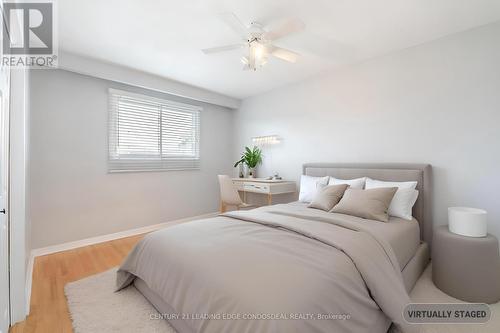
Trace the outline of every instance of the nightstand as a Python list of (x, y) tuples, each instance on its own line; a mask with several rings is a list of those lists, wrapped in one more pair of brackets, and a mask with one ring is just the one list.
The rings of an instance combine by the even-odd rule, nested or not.
[(489, 234), (485, 237), (466, 237), (449, 232), (448, 226), (442, 226), (434, 229), (432, 247), (432, 274), (434, 284), (440, 289), (451, 296), (467, 302), (486, 303), (497, 303), (500, 299), (500, 264), (499, 247), (497, 238)]

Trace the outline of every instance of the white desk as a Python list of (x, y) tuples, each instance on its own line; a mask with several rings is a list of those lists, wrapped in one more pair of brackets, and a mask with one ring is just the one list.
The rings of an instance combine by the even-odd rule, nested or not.
[(267, 200), (269, 205), (273, 204), (272, 203), (272, 196), (275, 195), (289, 193), (296, 193), (296, 184), (294, 181), (276, 180), (269, 180), (262, 178), (233, 178), (232, 180), (234, 185), (238, 191), (243, 192), (244, 197), (243, 199), (246, 203), (246, 194), (247, 192), (264, 194), (267, 195)]

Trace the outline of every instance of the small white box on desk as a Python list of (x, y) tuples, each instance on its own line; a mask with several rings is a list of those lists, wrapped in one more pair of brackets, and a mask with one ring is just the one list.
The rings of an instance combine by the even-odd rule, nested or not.
[(486, 237), (487, 233), (487, 212), (481, 209), (465, 207), (449, 207), (448, 209), (449, 231), (456, 234), (464, 236), (473, 237)]

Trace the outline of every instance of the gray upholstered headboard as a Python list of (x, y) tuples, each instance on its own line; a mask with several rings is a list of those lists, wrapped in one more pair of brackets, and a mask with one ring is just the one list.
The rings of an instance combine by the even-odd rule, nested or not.
[(344, 163), (308, 163), (303, 165), (303, 174), (313, 176), (331, 176), (342, 179), (352, 179), (366, 176), (375, 179), (386, 181), (418, 181), (417, 188), (419, 192), (419, 196), (413, 208), (413, 216), (419, 221), (421, 238), (424, 241), (430, 246), (432, 241), (432, 233), (433, 229), (432, 216), (432, 169), (430, 165), (426, 164), (409, 164), (387, 163), (382, 164)]

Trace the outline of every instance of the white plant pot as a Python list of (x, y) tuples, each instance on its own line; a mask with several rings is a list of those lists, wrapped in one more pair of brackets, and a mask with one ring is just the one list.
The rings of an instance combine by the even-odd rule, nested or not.
[(487, 234), (487, 212), (483, 210), (474, 208), (464, 207), (448, 207), (448, 213), (449, 231), (456, 234), (464, 236), (473, 237), (485, 237)]

